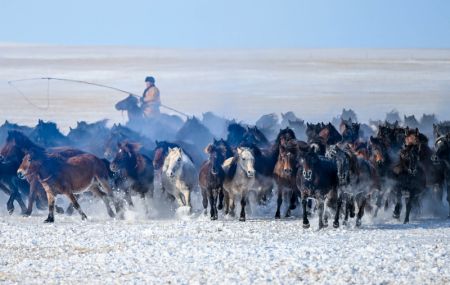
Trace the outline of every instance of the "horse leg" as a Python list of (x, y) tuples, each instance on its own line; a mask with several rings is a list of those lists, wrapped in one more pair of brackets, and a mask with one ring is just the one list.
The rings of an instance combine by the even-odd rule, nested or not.
[(217, 200), (218, 192), (217, 194), (218, 189), (212, 189), (210, 192), (210, 208), (211, 220), (217, 220), (218, 218)]
[(289, 189), (285, 192), (286, 198), (286, 200), (290, 202), (290, 204), (287, 208), (287, 210), (285, 216), (287, 218), (289, 218), (291, 215), (291, 210), (296, 208), (295, 203), (294, 201), (294, 206), (292, 209), (293, 197), (293, 191)]
[(402, 195), (401, 190), (398, 190), (396, 194), (396, 204), (394, 209), (393, 218), (398, 219), (400, 218), (400, 215), (402, 207)]
[[(204, 210), (204, 214), (206, 217), (207, 213), (208, 201), (209, 200), (211, 199), (211, 195), (210, 192), (212, 191), (208, 191), (208, 189), (201, 188), (202, 199), (202, 203)], [(211, 215), (212, 217), (212, 213), (211, 211)]]
[(82, 220), (86, 220), (87, 218), (86, 214), (83, 212), (76, 198), (73, 193), (66, 193), (66, 194), (70, 200), (73, 205), (74, 208), (78, 211), (82, 218)]
[(235, 207), (234, 194), (229, 194), (229, 201), (230, 207), (230, 211), (229, 213), (231, 217), (235, 217)]
[(122, 217), (123, 211), (123, 206), (122, 204), (117, 197), (115, 197), (114, 193), (107, 179), (98, 177), (97, 179), (100, 187), (102, 188), (104, 192), (100, 191), (100, 190), (97, 186), (97, 191), (98, 191), (102, 194), (106, 194), (102, 196), (101, 196), (107, 206), (108, 213), (110, 217), (114, 217), (114, 214), (110, 206), (110, 201), (112, 200), (117, 213), (121, 213), (121, 217)]
[(449, 213), (448, 218), (450, 218), (450, 181), (447, 181), (447, 200), (449, 208)]
[(241, 198), (241, 211), (239, 221), (245, 221), (246, 219), (245, 209), (246, 203), (246, 195), (243, 194)]
[(324, 200), (321, 198), (318, 199), (319, 203), (318, 207), (319, 213), (319, 230), (327, 226), (328, 225), (325, 225), (323, 221), (324, 209)]
[(54, 212), (55, 200), (55, 196), (49, 191), (45, 191), (47, 192), (48, 208), (49, 212), (48, 214), (48, 218), (43, 222), (48, 223), (53, 223), (54, 221)]
[(333, 227), (336, 228), (340, 227), (339, 226), (339, 222), (340, 212), (342, 205), (342, 194), (340, 194), (337, 196), (337, 200), (336, 203), (337, 203), (336, 207), (336, 211), (333, 223)]
[(350, 205), (351, 201), (349, 196), (350, 195), (346, 194), (345, 195), (343, 198), (345, 202), (344, 201), (345, 207), (345, 214), (344, 218), (343, 225), (347, 225), (348, 224), (348, 220), (350, 211)]
[(114, 212), (112, 210), (110, 205), (110, 201), (108, 198), (107, 194), (106, 194), (100, 190), (98, 186), (93, 186), (91, 189), (91, 190), (94, 194), (102, 199), (107, 209), (108, 215), (112, 218), (116, 217), (115, 216)]
[(230, 206), (229, 199), (229, 195), (227, 191), (224, 192), (225, 209), (225, 215), (228, 215), (229, 214)]
[(289, 209), (292, 210), (296, 209), (297, 205), (298, 195), (297, 191), (294, 188), (291, 192), (290, 203)]
[(360, 196), (358, 200), (357, 198), (358, 204), (358, 212), (356, 222), (356, 226), (359, 227), (361, 226), (361, 220), (364, 214), (365, 207), (367, 203), (367, 197), (363, 196), (361, 198)]
[(283, 199), (282, 194), (283, 194), (283, 190), (281, 186), (279, 186), (278, 189), (277, 206), (276, 214), (275, 215), (275, 219), (280, 219), (280, 210), (282, 203)]
[(414, 197), (408, 196), (410, 197), (405, 197), (406, 208), (406, 212), (404, 220), (404, 224), (410, 223), (409, 222), (409, 218), (412, 206), (413, 198)]
[(220, 188), (219, 191), (218, 196), (219, 202), (218, 206), (218, 210), (222, 210), (223, 208), (224, 192), (223, 188)]
[(309, 228), (310, 226), (310, 225), (309, 221), (307, 217), (307, 197), (302, 197), (302, 203), (303, 219), (303, 228)]
[(34, 201), (35, 203), (36, 197), (36, 190), (30, 184), (30, 191), (28, 199), (28, 205), (27, 209), (25, 213), (23, 213), (23, 216), (30, 216), (32, 212)]

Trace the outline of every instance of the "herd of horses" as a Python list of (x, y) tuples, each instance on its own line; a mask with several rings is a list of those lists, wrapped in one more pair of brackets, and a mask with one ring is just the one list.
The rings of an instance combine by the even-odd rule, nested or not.
[[(435, 207), (445, 208), (444, 195), (450, 204), (450, 122), (442, 122), (423, 127), (427, 134), (405, 122), (379, 122), (375, 125), (361, 125), (345, 109), (338, 122), (306, 124), (291, 113), (284, 114), (281, 124), (274, 114), (265, 115), (253, 126), (223, 119), (211, 113), (204, 114), (202, 121), (194, 117), (185, 120), (168, 116), (149, 122), (127, 108), (130, 120), (127, 126), (118, 125), (108, 128), (105, 120), (93, 123), (80, 122), (66, 135), (62, 134), (54, 123), (41, 121), (33, 128), (5, 122), (0, 128), (0, 140), (5, 141), (0, 153), (0, 188), (9, 195), (7, 209), (11, 215), (17, 202), (25, 216), (31, 215), (34, 206), (40, 209), (48, 208), (48, 216), (45, 222), (54, 222), (54, 211), (71, 214), (76, 209), (83, 219), (87, 218), (78, 201), (79, 197), (100, 198), (104, 203), (110, 217), (123, 218), (125, 211), (133, 208), (135, 199), (154, 199), (155, 186), (159, 186), (162, 194), (160, 198), (177, 207), (192, 209), (191, 198), (195, 191), (201, 191), (204, 214), (215, 220), (219, 218), (219, 211), (223, 211), (224, 215), (235, 216), (236, 203), (240, 203), (239, 221), (246, 221), (246, 210), (259, 205), (269, 205), (270, 199), (276, 199), (275, 219), (292, 216), (293, 209), (300, 209), (304, 228), (310, 227), (309, 219), (314, 215), (318, 217), (320, 228), (327, 227), (330, 218), (334, 228), (340, 227), (340, 218), (346, 225), (352, 217), (358, 227), (366, 211), (375, 216), (380, 212), (393, 208), (393, 217), (399, 219), (404, 203), (406, 209), (403, 222), (408, 224), (412, 208), (420, 212), (423, 197), (431, 197)], [(71, 205), (65, 210), (54, 202), (57, 195), (66, 195)], [(430, 131), (434, 141), (429, 142)], [(118, 109), (125, 104), (119, 101)]]

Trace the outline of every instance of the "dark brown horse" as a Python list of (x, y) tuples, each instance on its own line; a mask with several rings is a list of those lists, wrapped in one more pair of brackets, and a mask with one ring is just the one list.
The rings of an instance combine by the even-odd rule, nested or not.
[[(206, 216), (207, 207), (209, 201), (211, 220), (216, 220), (218, 217), (218, 210), (223, 209), (223, 199), (224, 195), (223, 184), (225, 177), (225, 173), (222, 167), (222, 165), (226, 159), (233, 156), (226, 157), (222, 148), (218, 144), (216, 140), (205, 148), (205, 152), (209, 155), (209, 159), (204, 163), (200, 169), (199, 176), (199, 182), (202, 193), (202, 202)], [(216, 205), (219, 200), (219, 206)]]
[(118, 143), (118, 150), (116, 155), (110, 165), (110, 169), (121, 177), (124, 184), (125, 199), (130, 206), (133, 206), (130, 190), (132, 190), (139, 194), (143, 199), (147, 193), (148, 193), (151, 198), (153, 197), (154, 185), (154, 170), (152, 160), (139, 152), (141, 145), (136, 143), (126, 142)]
[[(67, 159), (57, 154), (50, 154), (42, 150), (34, 150), (26, 154), (17, 172), (19, 178), (24, 179), (31, 177), (38, 180), (43, 187), (47, 195), (49, 210), (49, 214), (45, 222), (50, 223), (54, 222), (54, 217), (55, 199), (58, 194), (62, 194), (67, 196), (76, 210), (79, 212), (84, 221), (87, 217), (80, 207), (74, 194), (80, 193), (88, 189), (103, 200), (107, 208), (108, 214), (113, 218), (115, 215), (110, 206), (111, 198), (113, 198), (113, 193), (108, 181), (109, 177), (108, 169), (103, 161), (95, 156), (90, 154), (82, 154), (71, 157)], [(116, 211), (121, 210), (116, 203)]]

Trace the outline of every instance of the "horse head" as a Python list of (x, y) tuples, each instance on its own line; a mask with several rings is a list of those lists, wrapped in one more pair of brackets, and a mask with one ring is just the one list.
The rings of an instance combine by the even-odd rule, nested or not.
[(238, 147), (237, 150), (237, 166), (241, 168), (248, 178), (254, 178), (256, 172), (254, 167), (255, 165), (255, 158), (253, 153), (251, 149), (247, 147)]

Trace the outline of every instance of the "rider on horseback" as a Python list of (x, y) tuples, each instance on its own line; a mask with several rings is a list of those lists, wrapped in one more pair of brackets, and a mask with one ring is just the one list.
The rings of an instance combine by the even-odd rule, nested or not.
[(145, 78), (146, 88), (144, 91), (143, 96), (141, 99), (142, 106), (141, 107), (146, 118), (161, 114), (159, 108), (161, 104), (160, 97), (160, 93), (159, 89), (155, 86), (155, 81), (154, 77), (150, 76), (149, 76)]

